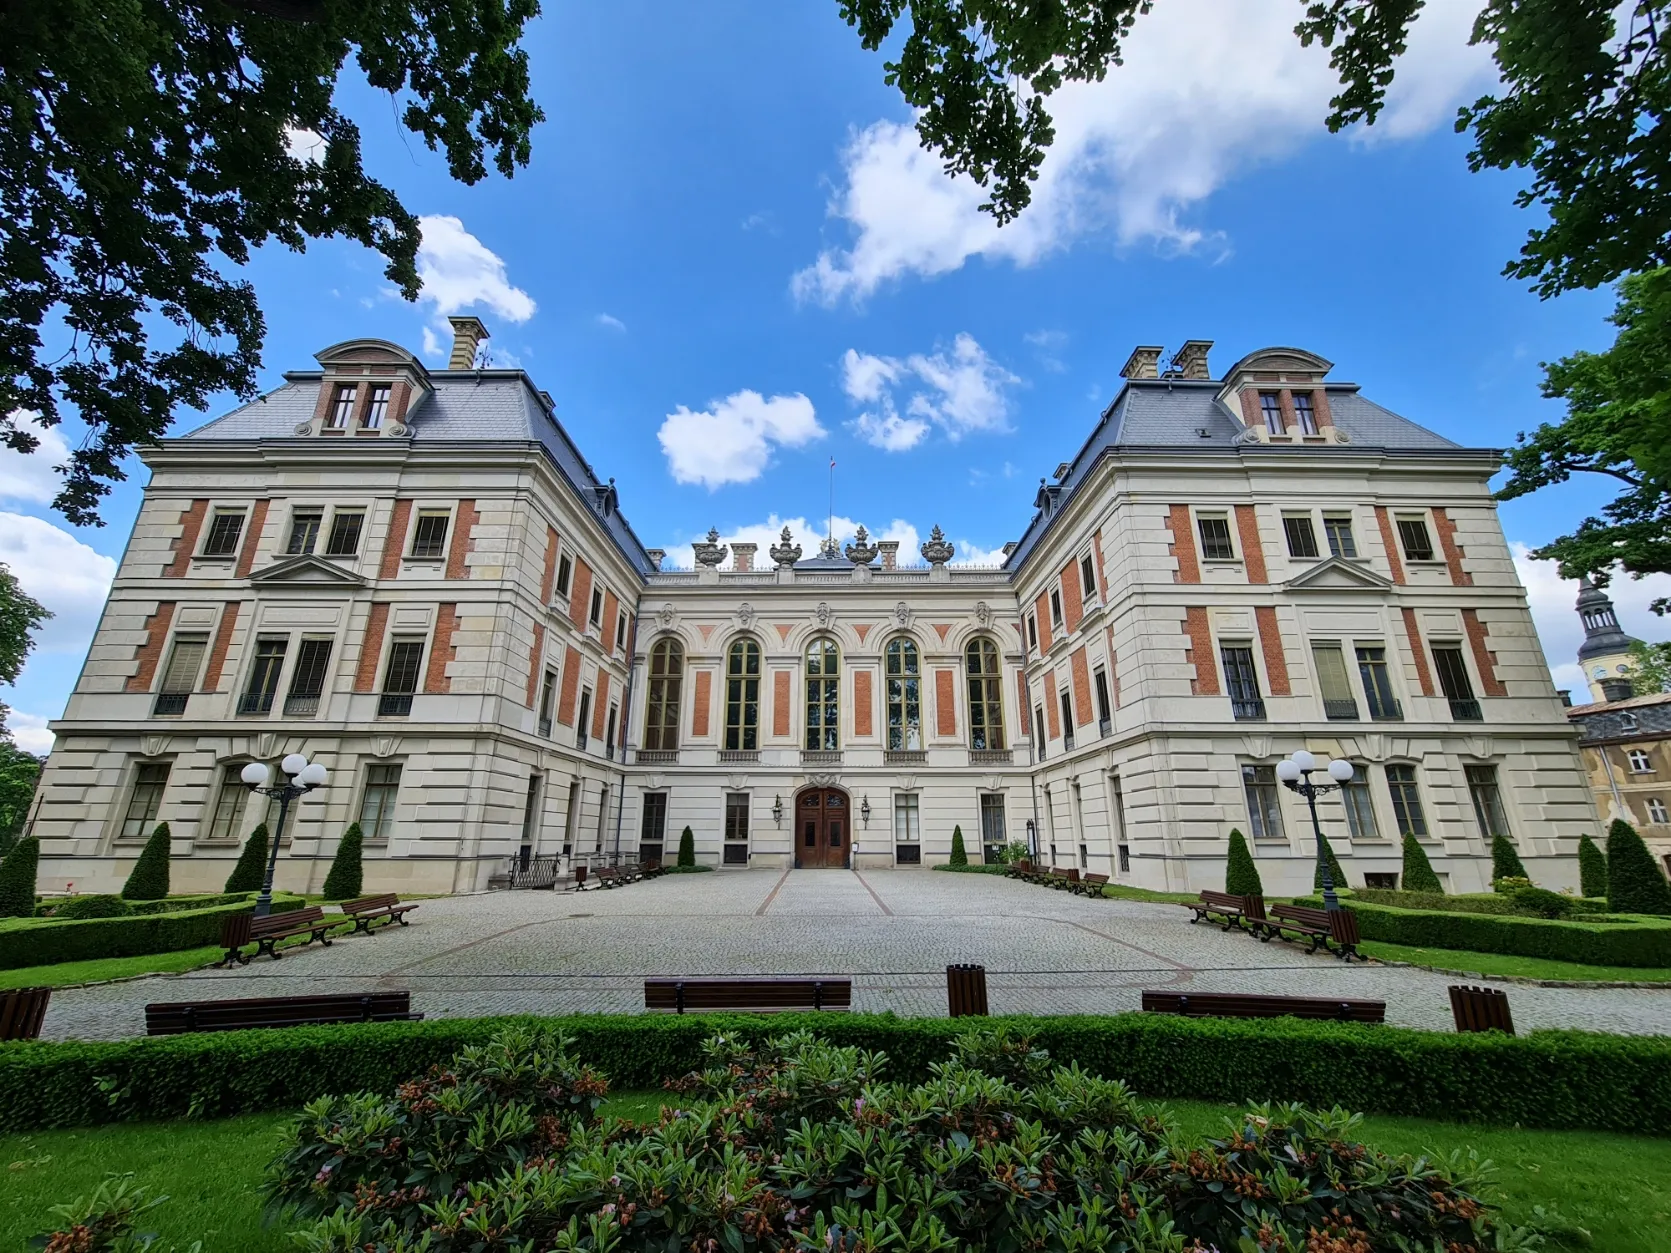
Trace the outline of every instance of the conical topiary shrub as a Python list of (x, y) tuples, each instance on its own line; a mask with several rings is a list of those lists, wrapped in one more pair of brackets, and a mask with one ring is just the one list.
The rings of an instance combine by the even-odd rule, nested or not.
[(1501, 833), (1492, 838), (1492, 882), (1502, 879), (1513, 878), (1531, 880), (1513, 844)]
[(1581, 839), (1578, 854), (1580, 878), (1580, 892), (1583, 897), (1595, 899), (1605, 898), (1608, 893), (1608, 865), (1606, 857), (1587, 833)]
[(32, 836), (18, 841), (0, 862), (0, 917), (32, 917), (34, 913), (39, 847), (39, 839)]
[[(1331, 874), (1334, 889), (1338, 891), (1348, 887), (1344, 872), (1326, 837), (1319, 834), (1320, 845)], [(1322, 865), (1318, 864), (1314, 869), (1314, 890), (1323, 891)]]
[(327, 900), (338, 901), (356, 898), (361, 895), (363, 880), (362, 853), (363, 836), (360, 826), (356, 821), (344, 832), (322, 889), (322, 895)]
[(951, 845), (951, 850), (948, 864), (952, 866), (968, 866), (968, 860), (960, 825), (955, 825)]
[(1229, 894), (1242, 896), (1263, 895), (1262, 883), (1244, 836), (1239, 829), (1233, 828), (1229, 836), (1225, 891)]
[(1622, 820), (1614, 820), (1609, 829), (1606, 853), (1608, 873), (1608, 912), (1671, 915), (1671, 887), (1634, 827)]
[(696, 863), (694, 845), (694, 837), (690, 826), (686, 824), (681, 833), (677, 861), (677, 865), (681, 867), (694, 867)]
[(1443, 886), (1435, 872), (1425, 851), (1412, 833), (1406, 831), (1402, 837), (1403, 859), (1401, 886), (1406, 891), (1443, 894)]
[(168, 823), (162, 822), (155, 827), (119, 895), (128, 900), (162, 900), (169, 893), (171, 836)]
[(269, 832), (266, 823), (261, 823), (252, 831), (224, 887), (225, 893), (256, 892), (262, 888), (268, 851)]

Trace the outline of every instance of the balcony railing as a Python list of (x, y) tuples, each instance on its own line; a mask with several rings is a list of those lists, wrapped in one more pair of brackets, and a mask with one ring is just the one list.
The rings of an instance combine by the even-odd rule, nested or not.
[(153, 709), (153, 716), (165, 717), (184, 715), (189, 697), (189, 693), (181, 693), (159, 692), (156, 697)]
[(1483, 721), (1483, 712), (1477, 699), (1461, 699), (1451, 698), (1449, 703), (1452, 719), (1460, 721)]
[(1008, 765), (1012, 764), (1012, 749), (970, 749), (969, 759), (971, 766)]
[(607, 760), (613, 760), (615, 755), (615, 750), (616, 746), (613, 741), (607, 741), (605, 747), (605, 756)]
[(718, 759), (721, 764), (755, 764), (759, 762), (760, 756), (759, 750), (743, 750), (723, 749), (718, 752)]
[(652, 765), (677, 764), (679, 757), (678, 749), (662, 750), (656, 750), (638, 749), (635, 755), (635, 762), (642, 765)]
[(410, 715), (413, 702), (413, 693), (385, 693), (380, 695), (378, 710), (378, 717), (401, 717)]
[(1394, 698), (1381, 701), (1370, 701), (1369, 706), (1369, 715), (1372, 720), (1383, 721), (1403, 720), (1401, 703)]
[(1063, 738), (1065, 750), (1072, 750), (1075, 746), (1075, 738), (1072, 729), (1064, 730)]
[(589, 741), (588, 736), (583, 727), (576, 732), (576, 747), (581, 751), (586, 751)]
[(317, 716), (321, 699), (320, 695), (291, 694), (286, 697), (283, 709), (284, 716), (288, 717), (305, 718)]
[(246, 692), (239, 699), (237, 710), (238, 716), (258, 716), (270, 713), (274, 697), (272, 692)]
[(801, 764), (808, 766), (831, 766), (840, 765), (842, 761), (842, 755), (840, 750), (803, 750), (801, 754)]
[(921, 765), (926, 764), (926, 750), (905, 750), (891, 749), (884, 751), (884, 762), (888, 765)]
[(1233, 719), (1238, 720), (1264, 721), (1266, 717), (1265, 704), (1261, 698), (1233, 699), (1232, 704)]
[(553, 725), (551, 717), (540, 717), (538, 720), (538, 731), (540, 736), (546, 738), (550, 738), (552, 734)]
[(1355, 721), (1359, 719), (1358, 709), (1355, 699), (1329, 699), (1325, 698), (1323, 702), (1325, 715), (1328, 720)]
[(1101, 717), (1098, 722), (1098, 729), (1099, 737), (1106, 737), (1111, 734), (1112, 726), (1112, 720), (1108, 717)]

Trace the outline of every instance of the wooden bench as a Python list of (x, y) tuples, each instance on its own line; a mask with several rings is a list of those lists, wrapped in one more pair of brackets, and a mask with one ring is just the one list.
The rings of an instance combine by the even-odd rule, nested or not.
[(1358, 956), (1356, 945), (1361, 942), (1356, 917), (1347, 909), (1331, 910), (1301, 905), (1277, 905), (1270, 910), (1267, 919), (1259, 925), (1263, 932), (1261, 939), (1267, 941), (1274, 936), (1287, 940), (1291, 936), (1309, 941), (1308, 954), (1321, 947), (1348, 962)]
[(194, 1032), (344, 1023), (422, 1020), (423, 1014), (411, 1012), (409, 991), (361, 993), (148, 1004), (145, 1008), (147, 1035), (154, 1036)]
[(38, 1039), (52, 991), (50, 987), (30, 987), (0, 991), (0, 1041), (27, 1040)]
[(1498, 1030), (1514, 1036), (1515, 1031), (1506, 993), (1499, 989), (1466, 985), (1452, 985), (1448, 988), (1456, 1032), (1476, 1032)]
[(1282, 1016), (1379, 1024), (1385, 1021), (1385, 1001), (1219, 993), (1190, 993), (1144, 990), (1141, 997), (1142, 1011), (1197, 1017), (1269, 1018)]
[(353, 919), (355, 932), (371, 934), (373, 924), (380, 920), (386, 925), (397, 921), (401, 926), (410, 925), (404, 915), (419, 907), (417, 903), (402, 904), (396, 894), (382, 894), (342, 902), (340, 907), (344, 916)]
[(1109, 882), (1109, 876), (1104, 874), (1087, 873), (1083, 875), (1078, 884), (1074, 889), (1080, 894), (1090, 897), (1101, 897), (1103, 886)]
[(1074, 887), (1080, 882), (1080, 873), (1077, 867), (1070, 867), (1066, 868), (1052, 867), (1045, 881), (1052, 887), (1058, 890), (1078, 890)]
[(1195, 916), (1190, 919), (1191, 924), (1206, 920), (1223, 919), (1222, 929), (1226, 931), (1249, 924), (1263, 923), (1266, 918), (1263, 896), (1230, 894), (1211, 890), (1201, 890), (1197, 901), (1180, 903), (1183, 907), (1192, 910)]
[[(325, 946), (331, 945), (330, 930), (348, 920), (340, 915), (327, 917), (320, 906), (308, 906), (300, 909), (259, 917), (242, 913), (234, 917), (248, 919), (248, 926), (241, 941), (234, 947), (230, 945), (221, 965), (235, 959), (245, 965), (252, 959), (238, 952), (247, 943), (256, 943), (256, 957), (264, 953), (276, 960), (282, 956), (276, 948), (279, 941), (305, 935), (304, 945), (318, 940)], [(223, 944), (229, 933), (223, 925)]]
[(851, 981), (847, 979), (766, 979), (754, 980), (732, 979), (663, 979), (645, 981), (645, 1009), (677, 1013), (727, 1010), (754, 1012), (776, 1012), (802, 1010), (846, 1011), (851, 1009)]

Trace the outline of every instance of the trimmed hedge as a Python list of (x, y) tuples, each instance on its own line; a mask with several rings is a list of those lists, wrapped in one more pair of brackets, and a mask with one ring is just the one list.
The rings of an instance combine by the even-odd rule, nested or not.
[(1244, 896), (1253, 895), (1263, 896), (1263, 885), (1245, 838), (1238, 828), (1232, 828), (1229, 834), (1225, 890), (1227, 894)]
[(1581, 838), (1578, 853), (1581, 886), (1580, 891), (1584, 897), (1605, 898), (1607, 894), (1608, 870), (1605, 856), (1589, 835), (1585, 834)]
[(1671, 914), (1671, 887), (1637, 831), (1627, 821), (1615, 820), (1609, 828), (1606, 857), (1609, 875), (1608, 892), (1609, 908), (1615, 911), (1661, 915)]
[[(204, 909), (82, 920), (41, 919), (0, 932), (0, 969), (13, 969), (70, 962), (171, 952), (218, 944), (223, 917), (250, 908), (246, 902)], [(272, 912), (282, 912), (302, 907), (306, 902), (298, 898), (275, 897)]]
[(18, 841), (0, 862), (0, 917), (31, 917), (34, 911), (40, 841), (34, 836)]
[[(1029, 1035), (1060, 1064), (1078, 1063), (1093, 1074), (1122, 1079), (1145, 1097), (1224, 1101), (1281, 1100), (1446, 1120), (1671, 1135), (1671, 1038), (1546, 1030), (1519, 1037), (1289, 1020), (1243, 1021), (1128, 1015), (988, 1019)], [(517, 1019), (498, 1018), (210, 1033), (110, 1042), (15, 1043), (0, 1045), (0, 1133), (181, 1116), (213, 1117), (297, 1106), (320, 1095), (362, 1091), (385, 1092)], [(899, 1019), (889, 1015), (786, 1014), (782, 1015), (596, 1015), (520, 1020), (559, 1028), (576, 1038), (575, 1056), (601, 1066), (616, 1089), (651, 1089), (690, 1070), (706, 1037), (716, 1032), (757, 1040), (807, 1027), (832, 1043), (885, 1052), (888, 1079), (922, 1082), (969, 1020)]]
[(1492, 882), (1504, 879), (1525, 879), (1530, 881), (1530, 877), (1514, 845), (1503, 834), (1498, 834), (1493, 837), (1491, 848), (1493, 865)]
[(157, 823), (135, 863), (120, 893), (125, 900), (159, 900), (169, 896), (170, 878), (171, 834), (168, 822)]
[(695, 866), (694, 836), (690, 826), (686, 825), (681, 832), (677, 858), (677, 866), (686, 868)]
[(241, 892), (259, 892), (263, 884), (268, 848), (269, 833), (265, 822), (257, 825), (244, 845), (223, 889), (226, 893)]
[(322, 895), (326, 900), (339, 901), (357, 898), (362, 894), (363, 880), (362, 851), (363, 835), (359, 822), (354, 822), (344, 831), (322, 889)]
[[(1351, 898), (1356, 901), (1399, 908), (1511, 916), (1529, 916), (1535, 912), (1520, 904), (1516, 895), (1492, 893), (1451, 895), (1404, 890), (1357, 888), (1352, 891)], [(1566, 897), (1573, 913), (1601, 915), (1608, 911), (1605, 899), (1588, 899), (1581, 897)]]
[(965, 873), (1000, 875), (1008, 874), (1010, 867), (1006, 864), (987, 864), (983, 863), (971, 864), (967, 862), (963, 864), (940, 864), (931, 866), (931, 870)]
[(968, 866), (968, 860), (960, 825), (954, 825), (950, 855), (948, 864), (954, 867)]
[[(1349, 887), (1348, 881), (1335, 853), (1326, 837), (1319, 835), (1323, 857), (1327, 864), (1332, 881), (1332, 885), (1337, 894)], [(1322, 862), (1313, 857), (1314, 875), (1313, 890), (1319, 892), (1323, 890)]]
[[(194, 910), (229, 904), (244, 903), (253, 900), (255, 892), (232, 892), (227, 893), (174, 896), (155, 901), (125, 901), (129, 914), (144, 915)], [(63, 909), (79, 901), (92, 898), (85, 896), (75, 896), (51, 898), (37, 904), (34, 915), (38, 918), (59, 918)]]
[(1443, 886), (1433, 869), (1425, 851), (1412, 833), (1406, 831), (1402, 837), (1402, 872), (1401, 885), (1406, 891), (1444, 895)]

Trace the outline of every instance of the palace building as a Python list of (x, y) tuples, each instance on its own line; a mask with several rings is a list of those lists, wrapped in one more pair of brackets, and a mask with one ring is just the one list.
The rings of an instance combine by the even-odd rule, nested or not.
[(1221, 888), (1229, 830), (1246, 833), (1269, 893), (1308, 889), (1316, 849), (1305, 803), (1276, 782), (1276, 762), (1300, 747), (1355, 762), (1357, 778), (1319, 804), (1319, 817), (1352, 882), (1396, 883), (1402, 832), (1413, 832), (1453, 890), (1479, 890), (1489, 878), (1491, 837), (1508, 835), (1540, 884), (1575, 886), (1577, 837), (1597, 827), (1593, 799), (1487, 487), (1496, 452), (1461, 446), (1374, 403), (1312, 352), (1260, 349), (1215, 375), (1205, 340), (1132, 352), (1118, 396), (1035, 496), (1033, 514), (997, 569), (963, 567), (938, 531), (913, 554), (861, 534), (844, 547), (786, 533), (766, 552), (710, 534), (681, 570), (638, 539), (616, 493), (565, 433), (551, 398), (520, 370), (475, 368), (482, 323), (457, 317), (451, 364), (437, 371), (383, 340), (342, 342), (260, 399), (142, 453), (152, 477), (82, 674), (61, 720), (33, 813), (44, 889), (115, 890), (158, 821), (170, 823), (179, 889), (218, 889), (251, 828), (273, 816), (237, 779), (243, 765), (301, 751), (328, 766), (330, 784), (293, 805), (279, 886), (317, 890), (344, 828), (362, 825), (368, 890), (475, 891), (529, 858), (672, 857), (687, 825), (700, 861), (719, 867), (925, 867), (946, 861), (957, 826), (974, 861), (1024, 841), (1045, 861), (1156, 889)]

